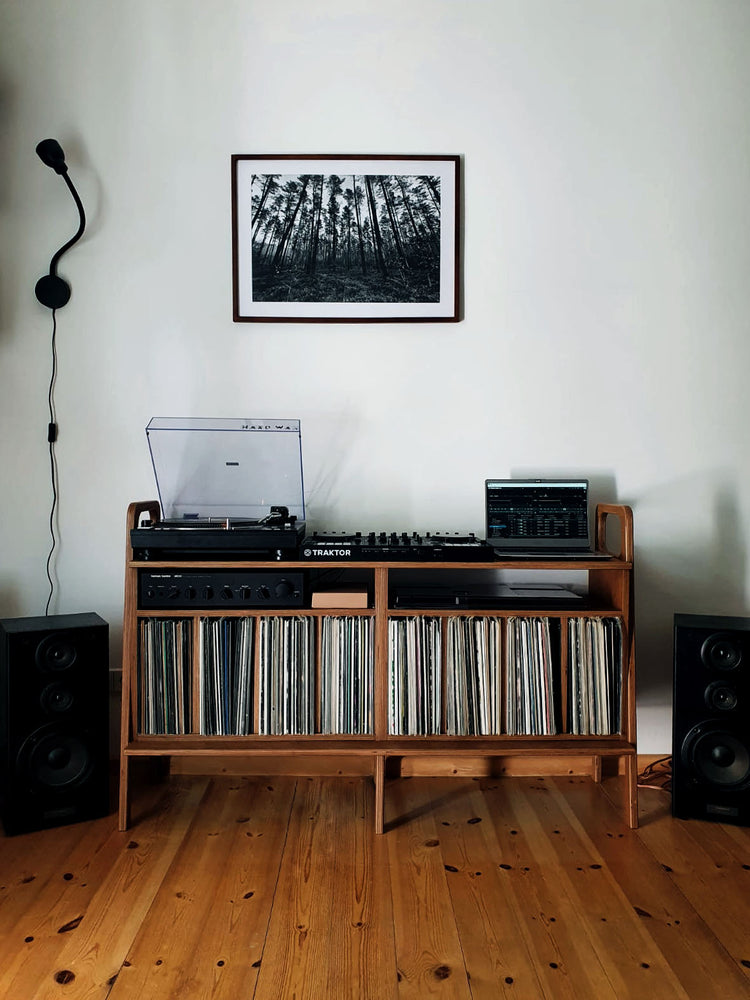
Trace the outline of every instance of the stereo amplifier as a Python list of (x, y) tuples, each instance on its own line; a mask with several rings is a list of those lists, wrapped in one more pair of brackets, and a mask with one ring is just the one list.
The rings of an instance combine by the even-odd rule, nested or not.
[(233, 571), (218, 570), (187, 573), (139, 571), (139, 609), (197, 609), (270, 607), (282, 609), (302, 607), (304, 602), (304, 576), (302, 572), (260, 571), (239, 570)]

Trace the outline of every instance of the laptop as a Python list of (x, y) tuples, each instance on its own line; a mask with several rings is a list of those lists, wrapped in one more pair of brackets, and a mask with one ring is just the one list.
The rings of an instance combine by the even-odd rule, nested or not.
[(595, 552), (591, 544), (588, 503), (588, 481), (584, 479), (547, 480), (541, 479), (487, 479), (485, 486), (486, 541), (499, 557), (582, 559), (610, 558), (609, 553)]

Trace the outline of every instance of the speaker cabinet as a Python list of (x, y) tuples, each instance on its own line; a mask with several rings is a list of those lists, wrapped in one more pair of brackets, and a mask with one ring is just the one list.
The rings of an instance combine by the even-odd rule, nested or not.
[(672, 814), (682, 818), (696, 818), (750, 826), (750, 619), (726, 617), (674, 615), (673, 755)]
[(109, 700), (108, 625), (96, 613), (0, 620), (0, 815), (6, 834), (12, 835), (103, 816), (109, 812)]

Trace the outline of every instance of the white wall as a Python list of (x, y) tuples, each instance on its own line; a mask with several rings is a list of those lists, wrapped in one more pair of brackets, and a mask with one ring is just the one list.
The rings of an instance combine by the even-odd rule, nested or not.
[[(46, 436), (52, 314), (34, 300), (33, 285), (78, 221), (64, 184), (33, 153), (40, 138), (58, 137), (89, 216), (85, 237), (60, 263), (74, 296), (58, 314), (59, 546), (54, 612), (96, 610), (112, 624), (113, 663), (119, 655), (126, 504), (155, 495), (143, 428), (153, 415), (290, 416), (302, 419), (309, 520), (327, 529), (482, 530), (482, 484), (487, 475), (582, 473), (592, 477), (596, 498), (633, 504), (636, 528), (640, 750), (658, 753), (669, 748), (672, 613), (749, 613), (750, 478), (746, 427), (750, 378), (750, 135), (750, 5), (742, 0), (279, 0), (23, 0), (0, 0), (0, 215), (0, 470), (0, 616), (44, 613), (50, 491)], [(253, 152), (459, 153), (464, 158), (464, 320), (457, 325), (236, 325), (231, 320), (230, 154)]]

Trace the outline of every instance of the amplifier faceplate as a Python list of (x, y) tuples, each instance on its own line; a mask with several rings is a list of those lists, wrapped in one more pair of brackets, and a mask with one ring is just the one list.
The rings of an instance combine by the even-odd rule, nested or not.
[(139, 608), (144, 610), (157, 609), (213, 609), (224, 607), (229, 609), (263, 607), (274, 608), (302, 608), (304, 601), (304, 574), (300, 572), (283, 572), (274, 570), (258, 571), (241, 570), (231, 571), (219, 570), (194, 573), (154, 572), (141, 570), (139, 574)]

